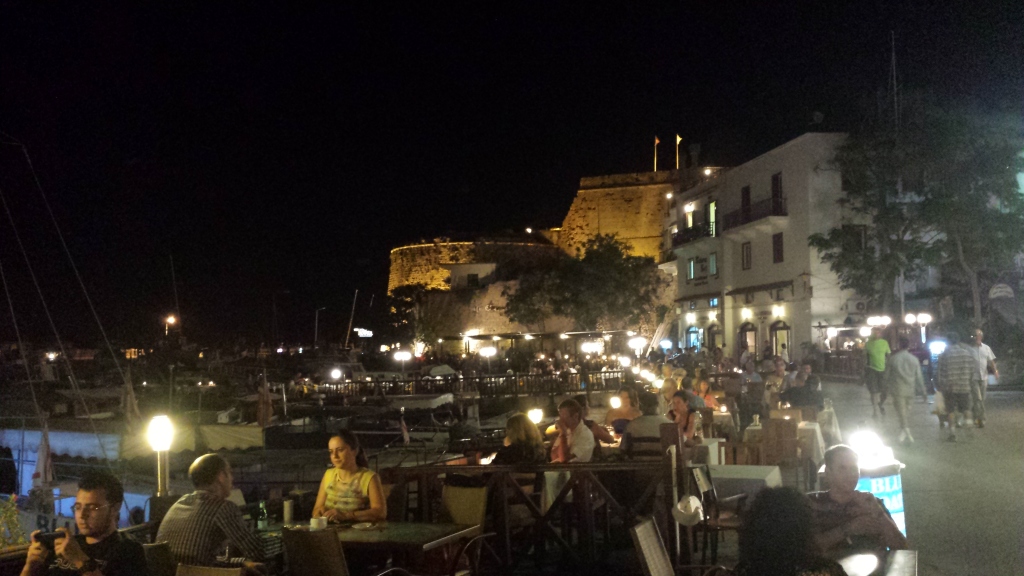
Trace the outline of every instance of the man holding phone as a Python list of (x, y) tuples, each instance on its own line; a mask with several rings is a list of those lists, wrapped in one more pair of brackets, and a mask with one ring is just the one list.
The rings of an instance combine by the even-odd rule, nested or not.
[(46, 534), (36, 531), (32, 533), (32, 541), (21, 576), (108, 576), (149, 575), (142, 545), (122, 537), (117, 531), (118, 518), (123, 501), (123, 487), (116, 477), (106, 472), (88, 472), (81, 479), (73, 508), (79, 535), (73, 535), (65, 528), (59, 528), (57, 532)]

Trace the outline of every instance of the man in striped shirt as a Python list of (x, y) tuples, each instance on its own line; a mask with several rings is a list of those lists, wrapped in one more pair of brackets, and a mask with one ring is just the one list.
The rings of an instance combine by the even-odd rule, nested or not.
[(960, 337), (958, 333), (952, 331), (948, 336), (948, 347), (938, 360), (937, 386), (944, 394), (950, 431), (949, 442), (957, 442), (956, 430), (958, 412), (961, 418), (971, 407), (971, 395), (972, 387), (980, 385), (980, 374), (976, 357), (972, 352), (960, 343)]
[(220, 564), (217, 559), (228, 543), (242, 552), (246, 559), (245, 566), (252, 571), (263, 572), (263, 565), (257, 563), (265, 558), (260, 539), (244, 523), (238, 506), (228, 500), (233, 484), (233, 479), (230, 464), (219, 454), (207, 454), (196, 459), (189, 469), (189, 476), (196, 490), (178, 500), (168, 511), (159, 528), (157, 542), (168, 542), (176, 562), (188, 565), (213, 566)]

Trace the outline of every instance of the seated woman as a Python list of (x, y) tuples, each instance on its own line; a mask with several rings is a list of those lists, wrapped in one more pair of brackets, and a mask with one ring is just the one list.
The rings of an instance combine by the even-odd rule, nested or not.
[(543, 440), (537, 427), (525, 414), (518, 413), (507, 419), (504, 446), (498, 450), (491, 463), (497, 465), (538, 464), (547, 462)]
[(697, 424), (697, 409), (692, 406), (691, 399), (692, 394), (684, 390), (680, 390), (673, 395), (672, 400), (672, 409), (667, 416), (678, 425), (680, 439), (683, 440), (685, 446), (691, 446), (702, 443), (702, 438), (698, 433), (699, 427)]
[(706, 379), (702, 378), (698, 380), (697, 387), (697, 396), (703, 400), (706, 408), (718, 409), (720, 404), (717, 399), (711, 391), (709, 382)]
[(638, 402), (636, 390), (630, 387), (625, 387), (617, 395), (620, 400), (621, 404), (619, 408), (611, 408), (606, 414), (606, 419), (605, 424), (612, 426), (616, 434), (622, 434), (630, 421), (642, 415), (641, 411), (638, 408)]
[(355, 434), (348, 430), (341, 430), (329, 440), (329, 452), (333, 467), (327, 470), (321, 482), (313, 512), (313, 517), (325, 517), (331, 522), (372, 522), (385, 520), (387, 515), (387, 506), (379, 476), (368, 468), (368, 462)]
[(786, 487), (764, 489), (760, 492), (745, 515), (743, 525), (739, 533), (739, 563), (734, 571), (739, 576), (749, 576), (767, 574), (782, 576), (845, 576), (846, 572), (838, 563), (820, 556), (815, 541), (810, 500), (795, 489)]

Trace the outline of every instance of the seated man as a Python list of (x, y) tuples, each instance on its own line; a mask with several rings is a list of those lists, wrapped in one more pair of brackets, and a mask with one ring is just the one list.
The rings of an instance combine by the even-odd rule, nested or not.
[(158, 530), (157, 541), (167, 541), (176, 562), (190, 565), (207, 566), (218, 565), (217, 556), (225, 551), (225, 544), (229, 543), (240, 551), (245, 557), (245, 566), (251, 570), (262, 571), (262, 565), (256, 563), (263, 560), (263, 549), (259, 537), (246, 527), (238, 506), (228, 500), (232, 489), (233, 479), (230, 464), (220, 454), (207, 454), (197, 458), (189, 468), (189, 476), (195, 489), (193, 493), (183, 496), (169, 509)]
[(594, 435), (583, 421), (582, 409), (578, 403), (571, 399), (566, 399), (559, 405), (558, 436), (555, 440), (551, 452), (551, 461), (556, 463), (573, 462), (590, 462), (593, 456), (595, 445)]
[(907, 549), (907, 541), (896, 525), (882, 501), (869, 493), (856, 491), (856, 486), (860, 476), (857, 454), (848, 446), (840, 444), (825, 451), (825, 478), (830, 490), (809, 494), (815, 521), (815, 540), (821, 551), (830, 555), (839, 555), (861, 550)]
[[(660, 425), (673, 422), (663, 415), (659, 414), (659, 403), (657, 394), (649, 392), (643, 392), (638, 396), (642, 415), (629, 422), (624, 431), (622, 450), (629, 455), (633, 450), (652, 451), (661, 451), (660, 436)], [(635, 438), (650, 438), (657, 439), (657, 443), (649, 441), (635, 442)]]
[(142, 545), (122, 537), (117, 531), (119, 514), (123, 501), (123, 487), (116, 477), (107, 472), (91, 471), (82, 476), (73, 509), (79, 534), (74, 536), (65, 528), (58, 528), (65, 536), (56, 540), (51, 548), (37, 540), (40, 531), (33, 532), (22, 576), (44, 575), (51, 576), (111, 576), (148, 575), (148, 570)]
[(816, 389), (808, 383), (808, 375), (802, 372), (797, 374), (792, 386), (780, 394), (779, 398), (783, 402), (788, 403), (794, 407), (812, 407), (821, 410), (824, 406), (822, 394)]

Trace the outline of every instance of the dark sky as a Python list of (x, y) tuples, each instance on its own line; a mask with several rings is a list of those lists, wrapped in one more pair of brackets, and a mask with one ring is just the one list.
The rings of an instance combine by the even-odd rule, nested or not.
[[(901, 81), (957, 103), (1006, 108), (1024, 103), (1024, 2), (809, 2), (783, 3), (675, 2), (672, 8), (623, 9), (576, 3), (374, 3), (372, 8), (234, 2), (146, 4), (0, 2), (0, 130), (25, 144), (90, 293), (110, 334), (124, 339), (159, 335), (161, 316), (174, 308), (169, 260), (174, 256), (182, 311), (190, 337), (209, 342), (233, 335), (269, 338), (272, 300), (276, 292), (284, 337), (312, 339), (313, 309), (327, 305), (320, 322), (330, 337), (342, 333), (354, 289), (360, 288), (362, 316), (370, 294), (385, 292), (389, 247), (454, 231), (489, 231), (558, 225), (572, 200), (580, 176), (650, 170), (652, 137), (662, 137), (662, 166), (669, 167), (674, 133), (701, 144), (707, 164), (739, 163), (810, 129), (814, 112), (825, 114), (824, 129), (855, 127), (861, 105), (887, 86), (890, 29), (895, 31)], [(98, 336), (18, 147), (0, 145), (0, 182), (62, 334), (88, 344)], [(0, 216), (0, 258), (14, 293), (16, 310), (32, 337), (45, 339), (45, 322), (5, 214)], [(0, 314), (0, 340), (13, 338), (8, 314)]]

